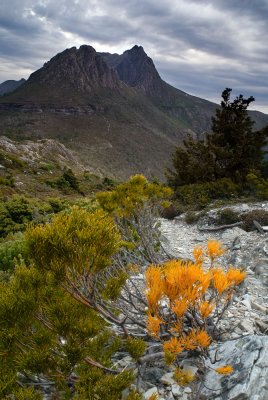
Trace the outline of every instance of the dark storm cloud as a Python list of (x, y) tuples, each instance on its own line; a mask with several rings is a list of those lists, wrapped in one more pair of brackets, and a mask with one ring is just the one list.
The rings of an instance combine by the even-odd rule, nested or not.
[(253, 95), (257, 100), (254, 107), (268, 111), (268, 86), (267, 82), (268, 62), (267, 40), (268, 36), (268, 0), (164, 0), (160, 2), (153, 0), (3, 0), (0, 4), (0, 82), (6, 79), (17, 79), (28, 74), (39, 67), (54, 55), (67, 47), (78, 46), (85, 43), (90, 44), (99, 51), (121, 52), (135, 44), (142, 45), (147, 53), (154, 61), (163, 79), (184, 91), (218, 102), (223, 87), (232, 86), (235, 94), (242, 93), (246, 96)]

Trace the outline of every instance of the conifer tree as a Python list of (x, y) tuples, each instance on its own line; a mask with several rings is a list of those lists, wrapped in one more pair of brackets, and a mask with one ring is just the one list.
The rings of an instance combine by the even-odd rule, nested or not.
[(173, 170), (169, 169), (167, 173), (167, 177), (169, 185), (174, 188), (184, 185), (198, 183), (211, 182), (223, 178), (229, 178), (239, 183), (243, 182), (247, 174), (253, 170), (260, 170), (263, 164), (264, 148), (268, 134), (268, 127), (258, 131), (253, 130), (254, 123), (247, 112), (247, 108), (255, 100), (252, 96), (245, 98), (241, 95), (237, 96), (232, 102), (230, 99), (232, 89), (226, 88), (222, 93), (222, 97), (221, 108), (217, 109), (215, 115), (212, 119), (212, 132), (206, 135), (204, 141), (195, 141), (192, 137), (188, 136), (184, 142), (184, 146), (177, 148), (173, 158)]

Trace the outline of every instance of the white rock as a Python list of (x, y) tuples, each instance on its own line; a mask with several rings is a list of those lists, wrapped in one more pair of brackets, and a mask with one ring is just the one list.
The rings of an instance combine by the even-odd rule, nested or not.
[(253, 335), (235, 340), (225, 342), (220, 345), (216, 345), (211, 348), (210, 352), (218, 351), (217, 353), (220, 359), (216, 364), (210, 365), (208, 360), (208, 365), (214, 369), (220, 366), (231, 364), (234, 369), (233, 373), (227, 377), (216, 373), (212, 370), (208, 368), (205, 377), (205, 385), (201, 392), (202, 398), (209, 399), (213, 393), (205, 387), (208, 387), (214, 390), (213, 394), (217, 392), (217, 397), (212, 397), (216, 400), (247, 400), (264, 400), (268, 399), (268, 387), (267, 383), (268, 369), (268, 336), (261, 336)]
[(172, 393), (175, 397), (175, 398), (181, 395), (183, 392), (182, 388), (177, 384), (173, 384), (171, 388), (172, 392)]
[(184, 390), (184, 392), (188, 394), (192, 393), (192, 389), (189, 387), (185, 387)]
[(265, 306), (258, 303), (254, 301), (252, 301), (251, 304), (253, 309), (261, 312), (265, 314), (268, 314), (268, 307)]
[(251, 321), (245, 319), (245, 320), (240, 321), (239, 325), (238, 326), (243, 332), (254, 333), (254, 330), (253, 325)]
[(173, 373), (171, 372), (172, 373), (167, 373), (162, 376), (160, 380), (163, 384), (171, 386), (171, 385), (175, 384), (175, 381), (173, 377)]
[(154, 387), (153, 387), (148, 390), (144, 393), (144, 397), (146, 400), (150, 398), (153, 394), (158, 394), (158, 391), (156, 386)]

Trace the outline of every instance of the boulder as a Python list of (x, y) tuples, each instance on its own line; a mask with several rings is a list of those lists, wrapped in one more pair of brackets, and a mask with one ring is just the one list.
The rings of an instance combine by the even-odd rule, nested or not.
[[(207, 361), (208, 368), (205, 376), (204, 385), (201, 392), (200, 400), (212, 399), (219, 400), (268, 400), (268, 336), (260, 336), (252, 335), (234, 340), (227, 341), (224, 343), (216, 345), (210, 350), (211, 360), (217, 360), (213, 365), (211, 361)], [(209, 368), (216, 369), (218, 366), (232, 365), (234, 370), (232, 374), (228, 375), (221, 375)]]

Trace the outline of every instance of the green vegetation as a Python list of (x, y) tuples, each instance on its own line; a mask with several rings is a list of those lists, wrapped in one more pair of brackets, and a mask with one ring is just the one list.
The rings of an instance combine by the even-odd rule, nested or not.
[(43, 202), (18, 195), (14, 195), (9, 198), (3, 199), (0, 203), (0, 236), (2, 237), (12, 233), (24, 231), (29, 223), (35, 223), (46, 222), (51, 214), (55, 212), (55, 207), (53, 210), (53, 199), (51, 204), (48, 202)]
[(26, 259), (27, 255), (27, 250), (26, 241), (24, 235), (20, 232), (10, 236), (4, 241), (0, 242), (0, 271), (13, 271), (17, 262), (22, 259)]
[(241, 219), (240, 214), (230, 208), (224, 208), (217, 213), (217, 217), (216, 222), (218, 225), (232, 224), (241, 221)]
[(243, 226), (241, 227), (247, 231), (251, 231), (256, 229), (253, 222), (254, 220), (258, 222), (259, 224), (264, 226), (268, 226), (268, 212), (265, 210), (259, 209), (255, 209), (243, 215)]
[(268, 127), (258, 131), (253, 131), (253, 122), (247, 114), (247, 108), (254, 99), (251, 95), (247, 100), (241, 95), (230, 101), (231, 89), (227, 88), (223, 91), (222, 96), (221, 108), (216, 110), (216, 115), (212, 119), (212, 133), (207, 134), (203, 141), (195, 141), (190, 135), (184, 142), (184, 147), (178, 147), (173, 158), (173, 170), (168, 170), (167, 177), (169, 185), (175, 190), (176, 196), (182, 203), (203, 207), (213, 200), (218, 198), (229, 199), (242, 193), (250, 193), (250, 185), (245, 184), (246, 180), (251, 181), (251, 186), (258, 195), (264, 199), (267, 195), (267, 181), (260, 175), (264, 165), (264, 148), (268, 134)]
[[(145, 259), (153, 263), (159, 241), (158, 231), (155, 225), (153, 210), (159, 209), (164, 197), (170, 195), (171, 191), (161, 185), (149, 182), (142, 176), (137, 176), (116, 187), (113, 191), (99, 194), (98, 200), (102, 208), (96, 206), (92, 208), (85, 202), (85, 207), (69, 206), (57, 199), (51, 199), (43, 209), (58, 212), (50, 221), (41, 220), (35, 225), (33, 213), (37, 203), (17, 196), (1, 204), (10, 217), (5, 227), (7, 231), (27, 228), (25, 234), (9, 235), (0, 247), (2, 258), (1, 268), (3, 272), (9, 271), (8, 275), (0, 275), (0, 352), (2, 356), (0, 363), (0, 398), (42, 399), (42, 384), (46, 386), (55, 398), (119, 400), (122, 391), (134, 380), (133, 370), (118, 370), (111, 360), (117, 351), (127, 351), (137, 363), (147, 347), (143, 340), (130, 334), (125, 325), (125, 317), (120, 314), (127, 309), (117, 302), (121, 295), (121, 289), (137, 270), (133, 262), (143, 267)], [(141, 399), (137, 392), (131, 391), (127, 399)], [(142, 226), (146, 226), (146, 234), (151, 233), (146, 243)], [(118, 333), (111, 329), (111, 325), (118, 325)], [(144, 310), (144, 305), (141, 301), (140, 307)]]

